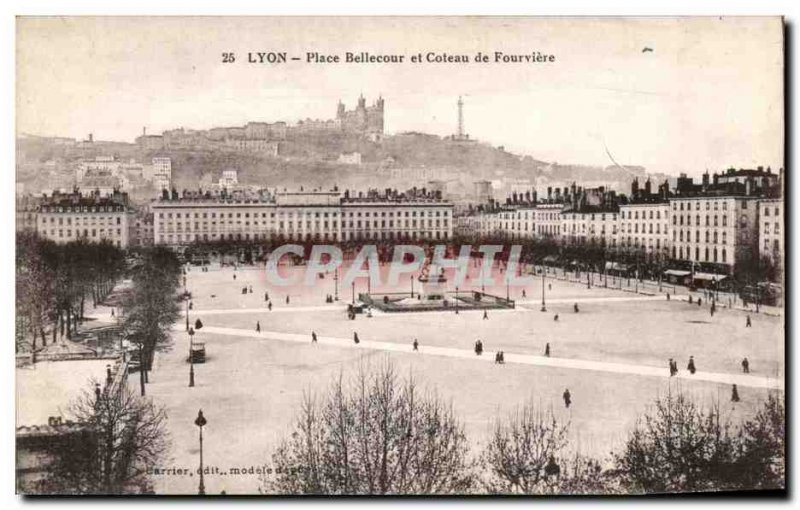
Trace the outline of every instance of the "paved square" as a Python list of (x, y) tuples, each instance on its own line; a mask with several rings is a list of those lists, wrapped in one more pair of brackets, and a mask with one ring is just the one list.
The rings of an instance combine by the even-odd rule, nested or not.
[[(770, 389), (783, 386), (783, 318), (752, 314), (753, 328), (745, 328), (746, 312), (719, 308), (712, 318), (707, 306), (688, 305), (685, 292), (667, 301), (663, 293), (651, 296), (548, 279), (547, 312), (541, 312), (541, 277), (524, 289), (510, 289), (511, 298), (518, 300), (515, 311), (490, 311), (486, 320), (480, 311), (358, 315), (352, 322), (344, 312), (354, 290), (338, 288), (340, 302), (325, 303), (325, 296), (336, 292), (332, 274), (316, 281), (315, 287), (275, 288), (267, 285), (263, 268), (213, 269), (204, 273), (193, 267), (187, 275), (187, 285), (193, 296), (192, 324), (199, 317), (204, 325), (194, 339), (206, 342), (208, 362), (195, 366), (196, 387), (188, 388), (188, 338), (182, 321), (175, 327), (173, 351), (158, 355), (147, 393), (167, 408), (173, 444), (171, 461), (163, 467), (194, 468), (198, 463), (197, 429), (192, 423), (200, 407), (209, 421), (204, 431), (204, 462), (216, 473), (205, 477), (207, 493), (254, 493), (258, 487), (257, 475), (231, 475), (231, 469), (267, 466), (275, 444), (289, 432), (304, 392), (324, 392), (335, 375), (355, 373), (360, 364), (376, 364), (390, 358), (402, 375), (412, 374), (425, 388), (452, 403), (477, 454), (489, 432), (493, 417), (503, 415), (530, 397), (571, 422), (572, 445), (583, 453), (601, 456), (620, 446), (637, 418), (658, 395), (681, 388), (705, 404), (716, 398), (735, 421), (749, 414)], [(167, 475), (156, 478), (158, 492), (189, 493), (196, 491), (198, 476)], [(678, 359), (680, 372), (677, 378), (668, 377), (667, 358)], [(411, 291), (407, 280), (394, 288), (379, 286), (374, 292)], [(732, 382), (738, 383), (741, 402), (733, 406), (729, 401)], [(685, 369), (689, 355), (694, 355), (699, 371), (692, 377)], [(482, 339), (486, 350), (480, 359), (471, 351), (475, 340)], [(566, 411), (560, 395), (568, 387), (574, 404)], [(492, 364), (495, 350), (505, 350), (506, 365)], [(752, 374), (741, 374), (740, 360), (747, 355)], [(485, 291), (504, 296), (507, 288), (499, 283)], [(366, 281), (356, 281), (356, 292), (366, 292)], [(420, 352), (411, 351), (414, 337), (421, 343)], [(545, 343), (550, 343), (551, 358), (543, 357)], [(319, 343), (311, 344), (311, 331), (317, 332)], [(269, 293), (272, 310), (266, 309), (265, 292)], [(362, 343), (351, 342), (356, 331)], [(581, 312), (572, 311), (577, 302)]]

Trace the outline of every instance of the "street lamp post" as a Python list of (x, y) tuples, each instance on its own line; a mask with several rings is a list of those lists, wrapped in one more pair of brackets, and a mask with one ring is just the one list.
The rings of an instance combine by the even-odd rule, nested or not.
[(352, 284), (351, 288), (352, 290), (352, 304), (355, 304), (355, 281), (353, 281)]
[(189, 353), (190, 370), (189, 377), (189, 387), (195, 387), (195, 382), (193, 364), (193, 337), (195, 333), (194, 329), (190, 327), (188, 332), (190, 340)]
[(545, 279), (545, 275), (543, 272), (542, 277), (542, 305), (541, 310), (542, 312), (546, 312), (545, 293), (545, 287), (546, 283)]
[(335, 293), (334, 300), (337, 301), (339, 300), (338, 295), (338, 266), (335, 270), (334, 278), (335, 288)]
[(203, 427), (208, 423), (203, 414), (202, 410), (199, 410), (198, 415), (194, 423), (195, 425), (199, 427), (199, 434), (200, 456), (200, 479), (198, 489), (198, 495), (205, 495), (205, 490), (203, 468)]
[(455, 313), (458, 314), (458, 300), (459, 288), (457, 287), (455, 287), (456, 294), (455, 301)]
[(190, 328), (189, 321), (189, 295), (188, 291), (185, 291), (184, 296), (186, 304), (186, 329), (188, 332)]
[(414, 296), (414, 276), (412, 275), (410, 276), (411, 290), (411, 298), (415, 297)]

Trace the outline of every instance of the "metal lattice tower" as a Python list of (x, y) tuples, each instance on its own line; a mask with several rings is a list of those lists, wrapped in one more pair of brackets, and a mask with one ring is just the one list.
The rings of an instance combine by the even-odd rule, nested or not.
[(463, 138), (464, 134), (463, 123), (463, 101), (460, 95), (457, 103), (458, 107), (458, 130), (457, 135), (459, 139)]

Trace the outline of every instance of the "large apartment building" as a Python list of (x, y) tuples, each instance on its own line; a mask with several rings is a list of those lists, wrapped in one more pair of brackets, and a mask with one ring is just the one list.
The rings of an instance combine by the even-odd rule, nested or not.
[[(736, 266), (758, 256), (775, 258), (781, 255), (783, 247), (783, 202), (781, 198), (781, 174), (760, 168), (727, 171), (714, 175), (704, 174), (699, 184), (682, 174), (677, 180), (677, 186), (672, 191), (666, 181), (653, 191), (649, 180), (640, 187), (637, 179), (632, 182), (630, 195), (619, 196), (602, 188), (582, 189), (574, 184), (568, 188), (548, 188), (547, 195), (535, 204), (517, 203), (510, 199), (504, 206), (481, 209), (473, 219), (457, 218), (460, 223), (469, 223), (472, 230), (485, 235), (503, 235), (511, 239), (527, 237), (527, 232), (534, 232), (536, 237), (553, 236), (565, 243), (574, 244), (596, 243), (611, 248), (640, 250), (652, 256), (708, 265), (722, 271), (734, 270)], [(536, 211), (530, 225), (525, 224), (526, 214), (531, 210)]]
[(41, 236), (60, 243), (83, 239), (94, 242), (106, 240), (121, 248), (128, 247), (133, 237), (134, 219), (134, 210), (129, 206), (127, 194), (117, 191), (107, 196), (94, 195), (84, 196), (77, 190), (68, 194), (54, 192), (51, 196), (43, 198), (36, 212), (36, 230)]
[(157, 201), (152, 204), (155, 243), (174, 246), (198, 241), (283, 239), (289, 241), (341, 242), (363, 240), (445, 240), (452, 237), (452, 204), (433, 198), (393, 196), (371, 196), (351, 197), (338, 191), (322, 192), (317, 191), (268, 195), (243, 194), (219, 197), (200, 196), (191, 194)]

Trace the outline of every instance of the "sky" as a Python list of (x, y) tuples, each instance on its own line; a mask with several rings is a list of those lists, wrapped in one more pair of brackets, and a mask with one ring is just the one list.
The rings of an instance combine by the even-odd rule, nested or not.
[[(17, 133), (85, 138), (93, 132), (95, 139), (131, 141), (146, 127), (149, 135), (178, 127), (205, 129), (216, 126), (242, 125), (249, 121), (295, 121), (306, 118), (333, 119), (340, 98), (350, 110), (362, 92), (370, 105), (380, 94), (386, 101), (386, 133), (417, 131), (449, 136), (457, 130), (457, 97), (464, 96), (465, 131), (477, 139), (549, 162), (601, 165), (611, 164), (607, 149), (619, 164), (643, 165), (651, 171), (697, 175), (730, 167), (783, 166), (783, 36), (780, 18), (413, 18), (125, 17), (19, 18), (17, 22)], [(412, 63), (409, 56), (422, 53), (474, 56), (479, 52), (491, 55), (497, 50), (509, 55), (539, 53), (556, 56), (551, 63)], [(345, 52), (406, 55), (404, 64), (305, 63), (308, 51), (343, 56)], [(248, 52), (283, 52), (303, 59), (275, 65), (246, 63)], [(234, 52), (235, 63), (222, 63), (222, 53)]]

